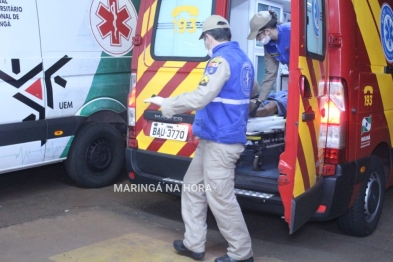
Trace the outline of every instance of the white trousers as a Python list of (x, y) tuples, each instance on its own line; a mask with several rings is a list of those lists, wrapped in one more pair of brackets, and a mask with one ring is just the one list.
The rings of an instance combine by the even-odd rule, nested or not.
[[(251, 244), (251, 239), (240, 208), (235, 195), (234, 188), (235, 165), (237, 161), (244, 149), (244, 146), (240, 144), (222, 144), (202, 139), (200, 140), (192, 161), (185, 175), (181, 200), (183, 220), (185, 224), (185, 231), (183, 243), (188, 249), (194, 252), (204, 252), (207, 232), (207, 206), (209, 206), (216, 220), (220, 232), (229, 244), (227, 255), (238, 260), (247, 259), (253, 255)], [(200, 184), (204, 190), (194, 190), (201, 188)]]

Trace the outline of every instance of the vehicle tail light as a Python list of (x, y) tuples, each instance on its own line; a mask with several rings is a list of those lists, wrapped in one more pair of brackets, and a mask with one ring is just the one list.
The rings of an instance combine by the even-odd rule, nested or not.
[(131, 76), (131, 88), (130, 93), (128, 99), (128, 125), (131, 126), (135, 126), (136, 119), (135, 119), (136, 97), (136, 87), (135, 89), (136, 81), (136, 75), (134, 72)]
[(341, 157), (343, 157), (344, 152), (342, 152), (346, 145), (346, 122), (345, 89), (344, 82), (340, 79), (332, 78), (329, 83), (329, 93), (327, 97), (323, 99), (321, 111), (321, 118), (320, 143), (321, 147), (323, 150), (323, 159), (324, 165), (322, 174), (327, 175), (333, 175), (335, 172), (335, 165), (339, 163)]
[(131, 88), (130, 93), (128, 99), (128, 146), (130, 147), (137, 148), (138, 146), (136, 138), (136, 132), (135, 128), (136, 122), (136, 74), (132, 72), (131, 79)]

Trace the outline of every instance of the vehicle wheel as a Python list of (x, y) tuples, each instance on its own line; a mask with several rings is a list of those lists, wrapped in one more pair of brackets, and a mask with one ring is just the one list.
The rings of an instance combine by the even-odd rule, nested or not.
[(69, 176), (74, 182), (81, 186), (91, 188), (96, 188), (110, 185), (119, 175), (124, 163), (125, 155), (125, 142), (119, 131), (110, 124), (93, 122), (88, 122), (83, 125), (77, 133), (72, 143), (65, 165)]
[(363, 237), (371, 234), (376, 228), (381, 215), (385, 194), (385, 180), (383, 164), (379, 159), (375, 160), (372, 160), (368, 169), (369, 170), (366, 174), (358, 196), (353, 207), (347, 210), (347, 212), (338, 218), (338, 226), (343, 232), (351, 235)]

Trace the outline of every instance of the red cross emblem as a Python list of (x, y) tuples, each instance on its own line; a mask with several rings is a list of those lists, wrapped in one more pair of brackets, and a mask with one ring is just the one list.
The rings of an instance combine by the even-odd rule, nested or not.
[(119, 4), (118, 0), (108, 0), (108, 7), (101, 3), (99, 3), (96, 14), (102, 21), (101, 23), (96, 26), (103, 40), (104, 39), (110, 35), (110, 41), (111, 45), (117, 46), (121, 46), (121, 37), (123, 37), (129, 41), (132, 31), (132, 29), (127, 23), (128, 20), (133, 19), (132, 18), (126, 5), (119, 8)]

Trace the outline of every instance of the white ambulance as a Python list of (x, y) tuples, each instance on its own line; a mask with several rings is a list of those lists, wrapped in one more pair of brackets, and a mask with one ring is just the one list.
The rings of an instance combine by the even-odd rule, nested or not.
[(78, 184), (85, 187), (99, 187), (111, 184), (120, 172), (124, 162), (127, 98), (130, 87), (132, 51), (140, 0), (84, 0), (72, 1), (50, 0), (0, 0), (0, 173), (65, 161), (68, 174)]

